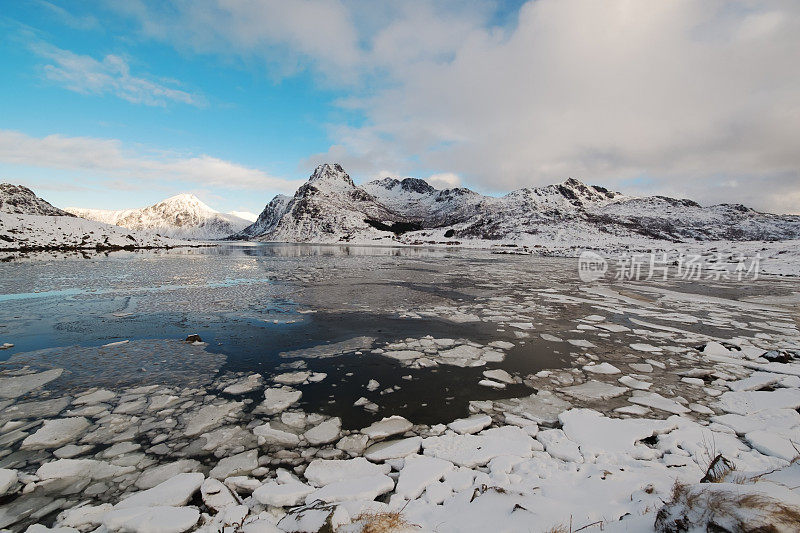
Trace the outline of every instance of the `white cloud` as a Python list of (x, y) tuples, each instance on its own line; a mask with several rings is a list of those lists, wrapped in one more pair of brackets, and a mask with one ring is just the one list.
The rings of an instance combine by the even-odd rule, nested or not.
[(9, 130), (0, 130), (0, 162), (27, 167), (80, 171), (109, 180), (109, 185), (124, 183), (130, 185), (134, 183), (143, 184), (142, 180), (156, 181), (175, 180), (190, 184), (228, 189), (241, 189), (263, 191), (293, 192), (302, 182), (273, 177), (260, 170), (243, 166), (207, 155), (189, 156), (177, 154), (163, 154), (153, 155), (125, 148), (120, 140), (52, 135), (40, 138)]
[(201, 107), (205, 105), (205, 99), (201, 96), (171, 87), (176, 82), (166, 82), (162, 80), (155, 80), (131, 75), (128, 63), (124, 58), (111, 54), (99, 60), (87, 55), (81, 55), (40, 42), (31, 46), (37, 54), (51, 62), (42, 67), (44, 77), (70, 90), (83, 94), (112, 94), (131, 103), (153, 106), (164, 106), (171, 101)]
[(797, 187), (800, 171), (800, 3), (783, 0), (676, 0), (655, 3), (630, 0), (535, 0), (522, 5), (515, 24), (493, 28), (487, 4), (422, 1), (376, 5), (372, 2), (307, 1), (303, 2), (206, 0), (179, 3), (164, 16), (163, 10), (140, 2), (123, 4), (140, 21), (145, 34), (204, 52), (244, 54), (283, 64), (287, 73), (310, 65), (332, 83), (353, 82), (353, 93), (341, 105), (361, 111), (365, 119), (361, 125), (332, 125), (330, 150), (310, 157), (309, 162), (337, 159), (353, 174), (372, 175), (388, 167), (404, 175), (424, 171), (456, 173), (469, 185), (496, 191), (555, 182), (570, 176), (631, 192), (687, 195), (704, 202), (735, 201), (767, 210), (800, 212)]
[(426, 181), (436, 188), (440, 189), (455, 188), (461, 186), (461, 180), (459, 176), (453, 173), (439, 173), (425, 177)]

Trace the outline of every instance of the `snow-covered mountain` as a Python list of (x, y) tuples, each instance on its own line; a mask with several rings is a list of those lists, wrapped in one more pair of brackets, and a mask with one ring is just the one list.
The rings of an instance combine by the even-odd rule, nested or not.
[(102, 250), (148, 248), (161, 248), (184, 245), (189, 243), (139, 232), (100, 222), (83, 219), (53, 206), (25, 187), (11, 184), (0, 184), (0, 251), (17, 251), (91, 249)]
[(31, 190), (21, 185), (15, 185), (8, 183), (0, 183), (0, 213), (13, 214), (41, 215), (46, 216), (73, 216), (73, 215), (55, 207), (46, 201), (40, 198)]
[(317, 167), (311, 177), (292, 197), (278, 195), (264, 208), (257, 221), (233, 237), (263, 241), (308, 242), (339, 242), (486, 245), (512, 243), (531, 246), (596, 247), (629, 244), (643, 245), (652, 240), (690, 242), (714, 240), (779, 240), (800, 238), (800, 216), (764, 214), (740, 205), (723, 204), (704, 207), (692, 201), (657, 196), (633, 197), (569, 179), (560, 184), (516, 190), (502, 197), (485, 196), (464, 188), (438, 190), (423, 180), (383, 178), (357, 187), (339, 164), (325, 164)]
[(199, 240), (220, 239), (240, 231), (251, 224), (253, 220), (247, 220), (236, 215), (217, 212), (191, 194), (181, 194), (166, 199), (156, 204), (147, 207), (135, 209), (115, 210), (87, 209), (69, 207), (67, 211), (79, 217), (175, 238)]

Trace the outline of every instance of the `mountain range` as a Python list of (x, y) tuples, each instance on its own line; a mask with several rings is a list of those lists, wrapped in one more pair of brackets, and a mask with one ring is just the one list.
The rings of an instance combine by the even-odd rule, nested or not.
[[(669, 243), (689, 243), (721, 241), (780, 241), (800, 238), (800, 216), (762, 213), (738, 204), (701, 205), (693, 201), (662, 196), (634, 197), (570, 178), (559, 184), (519, 189), (499, 197), (483, 195), (466, 188), (437, 189), (420, 178), (383, 178), (358, 186), (338, 163), (318, 166), (307, 181), (292, 196), (276, 195), (253, 222), (235, 215), (217, 212), (190, 194), (180, 194), (143, 209), (111, 210), (69, 208), (61, 211), (23, 186), (0, 184), (0, 232), (7, 231), (5, 248), (14, 247), (13, 239), (23, 240), (27, 226), (20, 226), (22, 220), (36, 220), (37, 238), (25, 245), (30, 248), (33, 242), (53, 247), (59, 237), (45, 238), (49, 230), (56, 235), (66, 224), (59, 216), (101, 222), (100, 235), (120, 235), (122, 240), (153, 243), (152, 238), (167, 237), (196, 240), (224, 239), (283, 242), (437, 245), (445, 244), (478, 247), (528, 247), (564, 253), (583, 248), (614, 250), (660, 248)], [(70, 244), (98, 241), (89, 230), (80, 237), (73, 231)], [(8, 230), (9, 222), (15, 214), (15, 230)]]
[(324, 164), (317, 167), (309, 179), (291, 196), (277, 195), (264, 209), (254, 223), (231, 237), (246, 240), (331, 243), (336, 242), (487, 245), (515, 243), (519, 245), (594, 247), (620, 244), (645, 245), (647, 241), (780, 240), (800, 238), (800, 216), (760, 213), (742, 205), (722, 204), (704, 207), (694, 201), (661, 196), (635, 197), (569, 179), (560, 184), (517, 190), (500, 197), (482, 195), (466, 188), (436, 189), (424, 180), (385, 178), (357, 186), (339, 164)]
[(179, 194), (147, 207), (134, 209), (115, 210), (89, 209), (69, 207), (65, 211), (80, 217), (139, 231), (144, 231), (179, 239), (204, 240), (222, 239), (247, 227), (252, 221), (237, 215), (217, 212), (191, 194)]

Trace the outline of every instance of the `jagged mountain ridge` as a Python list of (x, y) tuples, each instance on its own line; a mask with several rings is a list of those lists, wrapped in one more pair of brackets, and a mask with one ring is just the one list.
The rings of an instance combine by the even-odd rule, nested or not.
[(318, 166), (307, 182), (291, 197), (278, 195), (266, 206), (255, 222), (232, 238), (287, 242), (399, 242), (408, 244), (470, 242), (572, 245), (579, 246), (637, 240), (700, 241), (709, 240), (779, 240), (800, 238), (800, 216), (761, 213), (740, 205), (722, 204), (704, 207), (693, 201), (660, 196), (633, 197), (598, 186), (587, 185), (571, 177), (559, 184), (517, 190), (500, 197), (485, 196), (465, 188), (437, 189), (418, 178), (385, 178), (357, 186), (338, 163)]
[(0, 213), (13, 214), (23, 214), (45, 216), (74, 216), (74, 215), (55, 207), (43, 199), (38, 197), (33, 191), (28, 188), (21, 185), (16, 185), (8, 183), (0, 183)]
[(220, 239), (237, 232), (250, 225), (252, 222), (235, 215), (217, 212), (191, 194), (181, 194), (169, 198), (150, 206), (137, 209), (113, 210), (67, 208), (68, 212), (81, 217), (140, 231), (146, 231), (169, 237), (187, 239)]

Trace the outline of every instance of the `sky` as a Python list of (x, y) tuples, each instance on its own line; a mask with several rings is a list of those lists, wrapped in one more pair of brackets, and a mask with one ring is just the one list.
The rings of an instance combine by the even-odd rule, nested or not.
[(438, 188), (466, 186), (488, 195), (555, 183), (571, 177), (631, 194), (688, 197), (705, 204), (738, 203), (775, 213), (800, 213), (800, 2), (748, 0), (545, 0), (519, 1), (233, 0), (117, 1), (0, 0), (0, 181), (24, 184), (55, 205), (114, 209), (145, 206), (177, 193), (192, 192), (217, 210), (259, 212), (276, 193), (292, 194), (320, 162), (340, 162), (358, 184), (383, 176), (426, 178)]

